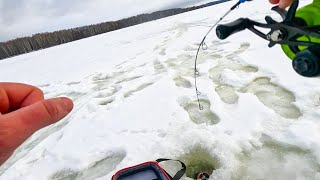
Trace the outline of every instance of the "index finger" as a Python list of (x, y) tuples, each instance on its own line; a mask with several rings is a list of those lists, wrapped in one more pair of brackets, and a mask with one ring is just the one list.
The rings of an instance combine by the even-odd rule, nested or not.
[(43, 93), (40, 89), (33, 86), (19, 83), (0, 83), (0, 112), (2, 113), (6, 113), (29, 105), (42, 100), (44, 99), (44, 95)]

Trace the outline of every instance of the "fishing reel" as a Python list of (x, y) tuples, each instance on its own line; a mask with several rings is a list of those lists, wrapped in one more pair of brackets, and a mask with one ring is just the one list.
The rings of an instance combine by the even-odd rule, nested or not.
[(210, 176), (209, 175), (209, 174), (205, 172), (201, 172), (203, 173), (200, 173), (197, 175), (196, 180), (208, 180)]
[[(277, 6), (271, 9), (280, 14), (283, 20), (282, 22), (277, 22), (269, 16), (265, 16), (266, 24), (257, 22), (246, 18), (241, 18), (228, 24), (220, 25), (216, 28), (216, 33), (219, 39), (223, 40), (227, 38), (231, 35), (246, 29), (248, 29), (260, 37), (268, 41), (270, 48), (277, 44), (281, 45), (284, 52), (292, 61), (293, 69), (299, 74), (306, 77), (314, 77), (320, 75), (320, 0), (316, 0), (311, 4), (298, 10), (299, 0), (294, 0), (288, 11), (281, 9)], [(255, 28), (257, 27), (270, 29), (270, 32), (266, 34)]]

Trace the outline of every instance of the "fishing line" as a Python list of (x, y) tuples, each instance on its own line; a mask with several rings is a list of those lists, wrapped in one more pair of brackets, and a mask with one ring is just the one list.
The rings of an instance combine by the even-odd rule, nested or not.
[(203, 110), (204, 108), (200, 101), (199, 95), (200, 97), (201, 93), (198, 89), (197, 82), (197, 76), (200, 75), (200, 74), (197, 68), (197, 62), (199, 53), (201, 48), (204, 50), (206, 50), (208, 47), (205, 41), (207, 37), (214, 28), (229, 14), (242, 3), (243, 3), (249, 0), (240, 0), (228, 11), (211, 27), (202, 40), (197, 50), (196, 56), (195, 58), (194, 75), (195, 88), (196, 92), (197, 100), (199, 107), (200, 110)]

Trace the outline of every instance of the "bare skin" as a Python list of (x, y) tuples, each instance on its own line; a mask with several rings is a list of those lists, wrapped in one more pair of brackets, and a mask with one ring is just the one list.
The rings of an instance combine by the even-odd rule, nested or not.
[(56, 123), (70, 113), (73, 108), (73, 102), (67, 98), (57, 98), (44, 100), (43, 92), (39, 89), (30, 85), (15, 83), (0, 83), (0, 165), (7, 161), (16, 149), (35, 132), (49, 125)]
[(289, 7), (293, 1), (294, 0), (270, 0), (268, 1), (272, 4), (279, 4), (279, 7), (284, 9), (285, 8)]

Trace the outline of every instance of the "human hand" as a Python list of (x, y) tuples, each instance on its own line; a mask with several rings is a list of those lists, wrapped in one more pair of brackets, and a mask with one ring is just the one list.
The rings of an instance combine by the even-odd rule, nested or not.
[(283, 9), (289, 7), (293, 1), (294, 0), (269, 0), (271, 4), (279, 4), (279, 7)]
[(24, 141), (28, 139), (32, 134), (41, 129), (60, 120), (70, 113), (73, 108), (73, 102), (67, 98), (59, 98), (44, 100), (43, 92), (37, 88), (29, 85), (14, 83), (0, 83), (0, 165), (2, 165)]

